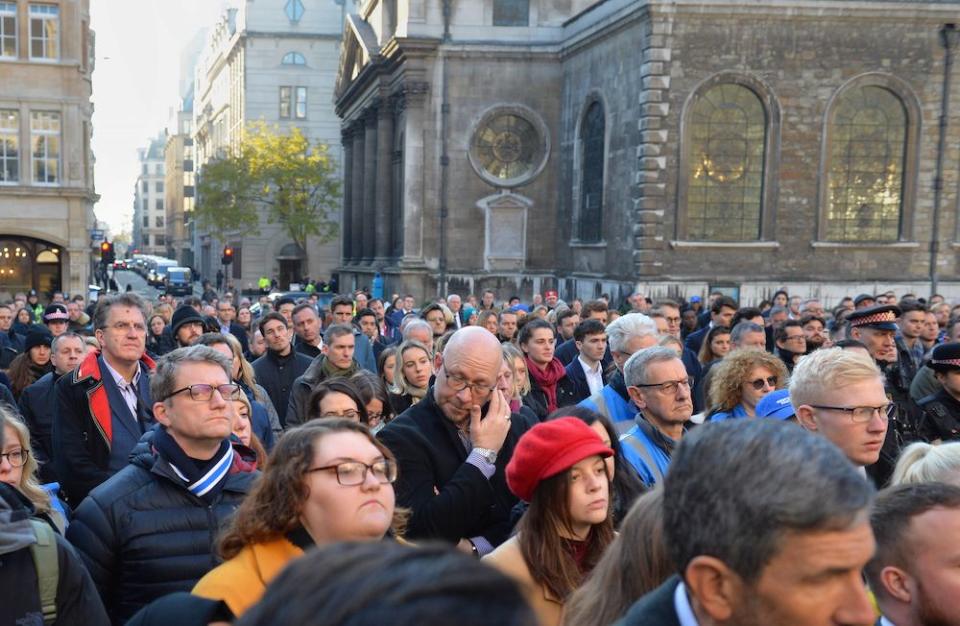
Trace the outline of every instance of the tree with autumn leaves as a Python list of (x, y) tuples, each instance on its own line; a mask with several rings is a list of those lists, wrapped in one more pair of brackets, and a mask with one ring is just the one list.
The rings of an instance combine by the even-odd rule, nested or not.
[(311, 143), (297, 127), (291, 127), (285, 134), (261, 121), (249, 125), (238, 148), (205, 164), (198, 177), (196, 216), (202, 226), (220, 233), (229, 233), (241, 236), (258, 233), (262, 213), (266, 222), (281, 224), (291, 239), (308, 255), (308, 237), (316, 237), (322, 243), (334, 240), (340, 230), (337, 215), (340, 207), (341, 187), (335, 160), (329, 153), (327, 145), (321, 142)]

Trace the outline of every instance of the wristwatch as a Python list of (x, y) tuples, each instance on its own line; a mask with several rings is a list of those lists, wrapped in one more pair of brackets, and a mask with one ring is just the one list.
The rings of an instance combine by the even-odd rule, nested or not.
[(491, 464), (495, 464), (498, 455), (497, 451), (485, 448), (475, 447), (472, 451), (478, 452), (487, 462)]

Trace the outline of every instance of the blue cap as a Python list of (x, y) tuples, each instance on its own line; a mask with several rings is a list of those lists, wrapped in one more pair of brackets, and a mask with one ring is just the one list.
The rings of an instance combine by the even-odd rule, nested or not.
[(786, 388), (772, 391), (761, 399), (756, 406), (755, 413), (757, 417), (766, 417), (784, 420), (794, 417), (795, 411), (790, 400), (789, 392)]
[(700, 296), (695, 295), (690, 298), (690, 302), (693, 303), (702, 301)]

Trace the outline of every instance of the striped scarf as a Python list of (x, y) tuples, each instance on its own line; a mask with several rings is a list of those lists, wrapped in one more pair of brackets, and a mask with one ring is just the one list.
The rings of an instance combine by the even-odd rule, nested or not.
[(204, 461), (193, 459), (184, 452), (165, 428), (158, 428), (153, 439), (153, 446), (191, 493), (209, 503), (213, 502), (220, 491), (231, 468), (234, 453), (229, 440), (224, 440), (216, 454), (211, 459)]

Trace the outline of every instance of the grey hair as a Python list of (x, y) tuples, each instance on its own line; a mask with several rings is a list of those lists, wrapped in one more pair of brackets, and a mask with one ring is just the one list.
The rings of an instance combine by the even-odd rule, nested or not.
[(347, 335), (354, 335), (353, 328), (350, 324), (333, 324), (327, 328), (323, 335), (323, 340), (326, 345), (330, 345), (339, 337)]
[(611, 351), (624, 352), (629, 341), (635, 337), (646, 336), (654, 336), (658, 335), (656, 324), (650, 317), (641, 313), (629, 313), (618, 318), (606, 327), (607, 339)]
[(166, 401), (176, 389), (176, 376), (182, 364), (189, 363), (207, 363), (221, 366), (229, 381), (232, 376), (232, 360), (220, 352), (206, 345), (194, 345), (173, 350), (159, 359), (155, 372), (150, 377), (150, 393), (154, 402)]
[(114, 306), (124, 306), (139, 309), (145, 320), (148, 320), (148, 313), (147, 306), (143, 299), (135, 293), (128, 292), (120, 294), (102, 297), (98, 299), (93, 318), (93, 328), (97, 330), (102, 330), (106, 328), (109, 315), (109, 310)]
[(675, 349), (663, 346), (654, 346), (636, 352), (625, 362), (623, 375), (626, 386), (635, 386), (647, 383), (647, 371), (652, 364), (676, 360), (681, 360)]
[(779, 306), (773, 306), (769, 312), (769, 318), (776, 314), (781, 313), (786, 313), (789, 315), (790, 311), (787, 307)]
[(85, 342), (83, 337), (77, 333), (69, 331), (55, 337), (54, 337), (51, 343), (51, 351), (55, 353), (58, 347), (62, 340), (69, 339), (77, 339), (81, 341), (82, 346)]
[(402, 337), (403, 341), (410, 339), (410, 336), (415, 329), (426, 329), (430, 336), (433, 337), (433, 328), (429, 323), (422, 319), (417, 318), (412, 320), (408, 323), (407, 323), (402, 332)]
[(747, 333), (761, 333), (765, 334), (765, 329), (761, 326), (753, 322), (745, 321), (741, 321), (732, 328), (731, 333), (731, 342), (735, 345), (739, 345)]
[(695, 556), (707, 555), (720, 559), (748, 584), (754, 583), (777, 552), (784, 536), (792, 531), (846, 530), (861, 517), (865, 520), (874, 496), (874, 488), (831, 442), (787, 423), (771, 420), (730, 420), (705, 424), (684, 437), (674, 453), (664, 487), (664, 518), (665, 541), (678, 572), (682, 575)]

